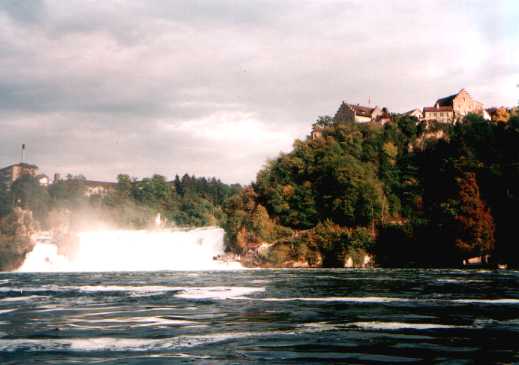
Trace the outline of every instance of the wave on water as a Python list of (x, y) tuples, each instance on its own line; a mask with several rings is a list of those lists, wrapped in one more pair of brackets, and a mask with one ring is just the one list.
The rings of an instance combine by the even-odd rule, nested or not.
[(179, 298), (190, 299), (215, 299), (219, 300), (228, 299), (252, 299), (256, 300), (256, 298), (249, 298), (245, 296), (248, 295), (259, 292), (264, 292), (266, 288), (262, 287), (193, 287), (189, 288), (184, 288), (180, 293), (175, 295), (175, 296)]
[(37, 242), (33, 249), (27, 256), (23, 264), (17, 271), (21, 272), (90, 272), (123, 271), (151, 271), (174, 270), (188, 271), (211, 270), (227, 270), (240, 269), (241, 265), (236, 262), (222, 262), (214, 259), (224, 253), (224, 232), (221, 228), (210, 227), (190, 230), (107, 230), (83, 232), (79, 233), (79, 243), (73, 253), (67, 256), (60, 253), (57, 245), (45, 241)]
[(212, 343), (222, 341), (232, 337), (232, 335), (217, 335), (213, 336), (185, 336), (167, 339), (141, 339), (104, 337), (94, 338), (58, 339), (0, 339), (0, 351), (4, 352), (25, 351), (29, 352), (34, 351), (39, 352), (43, 351), (52, 352), (70, 351), (79, 352), (105, 352), (109, 351), (120, 352), (138, 352), (176, 349), (184, 347), (192, 347), (207, 343)]
[(262, 301), (283, 302), (297, 301), (316, 302), (342, 302), (365, 303), (375, 303), (398, 302), (408, 302), (414, 300), (408, 298), (386, 297), (293, 297), (291, 298), (263, 298), (257, 299)]
[(515, 298), (500, 298), (498, 299), (456, 299), (451, 301), (457, 303), (470, 304), (519, 304), (519, 299)]
[(453, 279), (447, 278), (445, 279), (436, 279), (436, 282), (441, 283), (454, 284), (458, 284), (477, 283), (488, 283), (488, 280), (472, 279)]
[(1, 309), (0, 312), (0, 314), (4, 314), (12, 312), (16, 310), (17, 309)]
[(222, 286), (204, 287), (170, 286), (138, 286), (130, 285), (126, 286), (118, 285), (93, 285), (71, 286), (43, 285), (39, 287), (0, 287), (0, 293), (15, 294), (19, 294), (23, 296), (16, 296), (0, 299), (0, 301), (22, 301), (49, 297), (38, 295), (22, 295), (24, 294), (43, 293), (47, 294), (58, 293), (70, 293), (77, 295), (76, 293), (92, 294), (101, 293), (117, 293), (134, 295), (138, 296), (153, 295), (158, 295), (168, 293), (173, 293), (176, 298), (185, 299), (212, 299), (216, 300), (237, 299), (247, 300), (254, 299), (246, 296), (265, 291), (265, 287)]
[(483, 299), (431, 299), (392, 297), (302, 297), (280, 298), (270, 297), (272, 298), (254, 298), (257, 300), (275, 302), (289, 302), (293, 301), (312, 302), (333, 302), (366, 303), (366, 304), (373, 303), (411, 303), (432, 304), (436, 303), (447, 304), (491, 304), (495, 305), (508, 304), (519, 304), (519, 299), (515, 298)]
[(355, 322), (348, 324), (348, 327), (355, 327), (364, 329), (383, 330), (393, 330), (410, 329), (419, 330), (440, 329), (444, 329), (457, 328), (461, 326), (429, 323), (417, 323), (395, 322), (391, 322), (375, 321), (367, 322)]
[(17, 351), (38, 352), (44, 351), (49, 352), (59, 352), (63, 351), (82, 352), (132, 352), (167, 351), (184, 348), (189, 348), (207, 344), (211, 344), (236, 339), (250, 337), (262, 337), (277, 334), (283, 334), (283, 332), (271, 331), (273, 332), (247, 332), (219, 333), (203, 335), (184, 335), (161, 339), (116, 338), (112, 337), (81, 338), (61, 339), (4, 339), (0, 338), (0, 352), (13, 352)]

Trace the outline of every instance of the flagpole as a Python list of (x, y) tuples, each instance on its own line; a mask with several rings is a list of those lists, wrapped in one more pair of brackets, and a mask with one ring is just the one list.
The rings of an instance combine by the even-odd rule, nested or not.
[(22, 144), (21, 153), (21, 162), (22, 164), (24, 160), (24, 156), (25, 144)]

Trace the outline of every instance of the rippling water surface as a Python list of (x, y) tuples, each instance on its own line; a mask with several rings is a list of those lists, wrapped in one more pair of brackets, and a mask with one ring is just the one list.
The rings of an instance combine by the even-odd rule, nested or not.
[(519, 271), (391, 270), (244, 270), (223, 272), (90, 273), (60, 274), (0, 274), (0, 364), (151, 364), (180, 363), (221, 364), (234, 363), (334, 363), (472, 363), (473, 359), (485, 363), (519, 363)]

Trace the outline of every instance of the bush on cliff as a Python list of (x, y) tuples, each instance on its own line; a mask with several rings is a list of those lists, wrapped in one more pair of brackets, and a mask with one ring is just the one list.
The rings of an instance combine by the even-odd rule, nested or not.
[(9, 271), (17, 269), (23, 262), (27, 253), (31, 251), (33, 246), (31, 239), (31, 235), (35, 232), (36, 228), (31, 212), (20, 208), (15, 208), (10, 214), (0, 220), (0, 271)]
[(239, 193), (232, 196), (226, 201), (223, 209), (226, 215), (226, 219), (223, 225), (226, 232), (226, 246), (228, 250), (237, 253), (244, 253), (252, 246), (265, 242), (273, 242), (281, 238), (291, 236), (293, 231), (286, 227), (282, 227), (271, 220), (267, 211), (262, 205), (257, 202), (257, 197), (254, 191), (251, 187), (247, 187)]
[(365, 255), (372, 251), (372, 238), (371, 234), (368, 230), (361, 228), (354, 229), (342, 227), (326, 219), (326, 221), (311, 229), (294, 232), (292, 236), (280, 239), (273, 243), (260, 253), (259, 263), (274, 266), (298, 266), (321, 267), (344, 267), (346, 263), (346, 257), (352, 258), (354, 266), (361, 266)]

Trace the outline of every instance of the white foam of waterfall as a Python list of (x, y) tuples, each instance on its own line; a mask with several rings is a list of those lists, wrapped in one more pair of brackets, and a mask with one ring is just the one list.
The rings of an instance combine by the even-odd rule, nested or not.
[(58, 254), (58, 247), (54, 244), (47, 241), (37, 242), (18, 271), (23, 272), (58, 272), (81, 271), (146, 271), (169, 270), (208, 270), (237, 269), (241, 267), (237, 262), (227, 263), (214, 260), (214, 257), (223, 254), (224, 248), (223, 239), (224, 233), (221, 228), (212, 227), (189, 230), (112, 230), (90, 231), (79, 233), (79, 243), (76, 252), (70, 257)]

